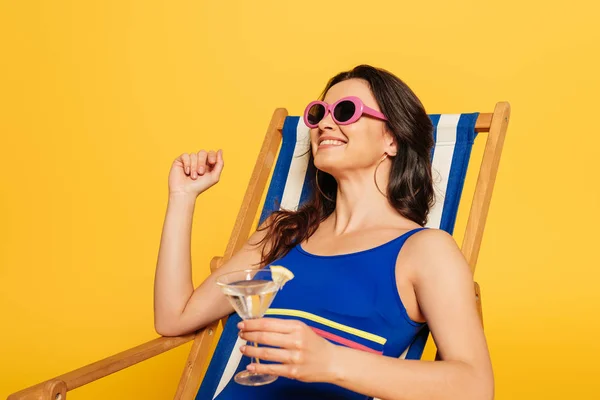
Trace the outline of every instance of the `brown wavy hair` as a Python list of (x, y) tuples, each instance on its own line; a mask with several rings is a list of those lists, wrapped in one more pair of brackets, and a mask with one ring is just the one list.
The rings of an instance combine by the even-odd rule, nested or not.
[[(434, 194), (431, 167), (431, 151), (434, 145), (433, 132), (433, 125), (421, 102), (410, 88), (400, 79), (388, 71), (367, 65), (360, 65), (351, 70), (338, 74), (329, 81), (320, 98), (323, 99), (328, 90), (337, 83), (351, 79), (361, 79), (367, 82), (382, 112), (387, 118), (387, 128), (397, 143), (397, 155), (391, 158), (392, 163), (387, 190), (387, 199), (400, 215), (422, 226), (426, 224), (429, 211), (433, 204)], [(283, 257), (295, 246), (308, 239), (325, 219), (336, 209), (337, 181), (329, 174), (319, 170), (318, 177), (318, 184), (323, 194), (318, 189), (313, 175), (311, 196), (297, 211), (281, 210), (273, 212), (267, 221), (259, 230), (267, 230), (266, 234), (260, 244), (269, 243), (268, 247), (263, 245), (261, 265), (265, 266)], [(311, 154), (308, 171), (317, 171)]]

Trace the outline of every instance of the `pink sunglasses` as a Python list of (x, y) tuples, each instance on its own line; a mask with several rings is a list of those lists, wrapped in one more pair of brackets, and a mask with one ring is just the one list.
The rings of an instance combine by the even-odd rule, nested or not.
[(354, 123), (364, 114), (386, 121), (388, 120), (382, 113), (367, 106), (356, 96), (349, 96), (341, 99), (330, 105), (322, 101), (314, 101), (308, 104), (304, 112), (304, 121), (307, 126), (311, 128), (316, 128), (321, 120), (326, 117), (327, 113), (332, 113), (332, 118), (337, 125), (346, 125)]

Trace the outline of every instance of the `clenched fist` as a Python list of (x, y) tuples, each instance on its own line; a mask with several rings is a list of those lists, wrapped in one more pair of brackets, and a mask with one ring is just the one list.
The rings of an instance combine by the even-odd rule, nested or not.
[(172, 194), (178, 193), (189, 194), (197, 196), (218, 182), (224, 165), (222, 150), (214, 151), (209, 151), (201, 150), (198, 152), (189, 154), (185, 153), (180, 156), (173, 162), (169, 175), (169, 192)]

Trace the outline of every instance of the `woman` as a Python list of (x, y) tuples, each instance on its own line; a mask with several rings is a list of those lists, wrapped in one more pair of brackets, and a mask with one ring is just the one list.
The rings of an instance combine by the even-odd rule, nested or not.
[[(312, 160), (318, 171), (313, 197), (297, 211), (276, 211), (223, 267), (194, 290), (191, 277), (190, 234), (196, 196), (217, 183), (224, 165), (222, 151), (184, 154), (174, 161), (169, 178), (170, 195), (159, 255), (155, 283), (155, 327), (161, 335), (178, 335), (198, 329), (234, 311), (215, 283), (217, 276), (232, 271), (275, 264), (284, 265), (296, 275), (277, 296), (271, 308), (302, 310), (302, 317), (279, 316), (241, 322), (239, 326), (241, 338), (271, 347), (242, 346), (243, 354), (275, 362), (248, 365), (249, 370), (283, 377), (271, 384), (256, 388), (230, 383), (216, 399), (245, 398), (324, 398), (364, 399), (370, 397), (386, 399), (493, 399), (493, 376), (488, 350), (476, 309), (470, 270), (453, 238), (443, 231), (424, 228), (433, 197), (430, 153), (433, 145), (431, 121), (418, 98), (402, 81), (387, 71), (363, 65), (333, 77), (326, 87), (321, 102), (311, 103), (304, 114), (310, 130)], [(397, 359), (426, 322), (441, 354), (441, 361), (433, 362)], [(314, 323), (314, 314), (339, 325)], [(353, 329), (334, 329), (342, 325)]]

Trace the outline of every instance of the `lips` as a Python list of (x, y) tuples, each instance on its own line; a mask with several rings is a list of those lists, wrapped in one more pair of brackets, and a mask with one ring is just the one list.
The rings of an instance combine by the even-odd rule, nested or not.
[(325, 141), (321, 141), (319, 145), (321, 146), (326, 145), (340, 146), (345, 144), (346, 143), (341, 141), (335, 140), (323, 140)]
[(319, 138), (319, 147), (324, 146), (341, 146), (346, 144), (348, 143), (344, 140), (339, 138), (327, 136), (324, 136)]

